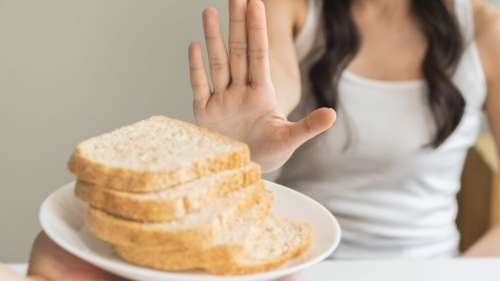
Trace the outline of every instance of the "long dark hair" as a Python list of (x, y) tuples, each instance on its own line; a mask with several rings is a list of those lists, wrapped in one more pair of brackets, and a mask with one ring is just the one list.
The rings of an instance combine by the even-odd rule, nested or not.
[[(435, 148), (439, 147), (453, 132), (459, 124), (465, 109), (465, 101), (460, 91), (453, 83), (451, 77), (461, 56), (464, 44), (461, 32), (455, 16), (450, 13), (442, 0), (412, 0), (411, 8), (413, 15), (417, 18), (426, 38), (428, 45), (422, 67), (422, 73), (428, 88), (428, 101), (436, 126), (436, 133), (430, 144)], [(338, 86), (339, 77), (357, 53), (360, 47), (360, 37), (351, 13), (351, 0), (323, 0), (323, 25), (326, 42), (325, 52), (311, 68), (309, 75), (315, 97), (319, 106), (323, 106), (337, 108), (339, 103)]]

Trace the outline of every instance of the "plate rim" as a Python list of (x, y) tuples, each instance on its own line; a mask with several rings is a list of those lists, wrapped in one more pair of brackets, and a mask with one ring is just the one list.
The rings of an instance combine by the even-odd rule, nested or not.
[(180, 281), (199, 280), (207, 281), (224, 280), (251, 281), (255, 280), (270, 279), (278, 278), (301, 271), (324, 260), (333, 253), (341, 241), (342, 231), (336, 217), (328, 209), (318, 202), (310, 197), (293, 189), (271, 181), (264, 180), (268, 186), (289, 192), (314, 205), (319, 210), (329, 217), (332, 224), (331, 226), (337, 234), (332, 244), (324, 251), (316, 257), (294, 266), (274, 269), (258, 273), (242, 275), (228, 275), (230, 276), (207, 274), (204, 276), (194, 273), (163, 271), (126, 263), (121, 263), (99, 255), (92, 250), (88, 253), (75, 247), (65, 238), (60, 239), (61, 235), (52, 227), (49, 217), (50, 212), (49, 210), (50, 204), (59, 193), (64, 192), (65, 189), (72, 189), (74, 185), (75, 181), (66, 184), (56, 189), (44, 200), (39, 209), (39, 221), (42, 228), (49, 238), (62, 248), (77, 257), (95, 266), (123, 277), (128, 278), (119, 272), (130, 272), (132, 266), (135, 276), (140, 275), (145, 277), (152, 274), (160, 274), (165, 275), (165, 280), (176, 280)]

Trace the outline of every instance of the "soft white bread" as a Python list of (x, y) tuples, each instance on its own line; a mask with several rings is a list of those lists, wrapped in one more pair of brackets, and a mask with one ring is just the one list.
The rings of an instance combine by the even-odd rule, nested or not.
[(280, 266), (289, 259), (298, 255), (305, 251), (311, 242), (312, 232), (310, 225), (293, 221), (274, 215), (270, 215), (262, 223), (255, 226), (250, 222), (243, 223), (218, 237), (214, 247), (202, 251), (184, 250), (173, 251), (159, 247), (147, 249), (136, 247), (115, 246), (116, 253), (125, 260), (135, 264), (162, 270), (177, 271), (201, 268), (213, 274), (228, 275), (243, 274), (259, 272)]
[(203, 128), (184, 122), (162, 116), (156, 116), (148, 119), (97, 137), (92, 138), (79, 144), (73, 153), (68, 164), (70, 171), (83, 181), (107, 188), (132, 192), (144, 192), (160, 190), (197, 179), (205, 175), (239, 167), (249, 163), (250, 159), (249, 149), (247, 145)]
[(158, 223), (141, 223), (123, 219), (94, 208), (89, 208), (86, 224), (88, 229), (99, 238), (112, 244), (118, 245), (148, 247), (157, 246), (170, 247), (174, 249), (183, 247), (190, 248), (205, 248), (210, 246), (212, 241), (222, 233), (248, 209), (262, 201), (267, 195), (264, 182), (260, 181), (243, 189), (235, 191), (220, 199), (216, 200), (205, 206), (197, 212), (190, 213), (180, 218)]
[(80, 181), (76, 182), (75, 191), (77, 196), (87, 202), (93, 207), (101, 210), (105, 212), (119, 217), (142, 222), (156, 222), (179, 218), (187, 214), (198, 210), (205, 205), (226, 195), (227, 194), (259, 181), (261, 176), (260, 168), (257, 164), (251, 163), (243, 167), (224, 171), (220, 173), (207, 175), (197, 180), (159, 191), (144, 193), (132, 193), (115, 190)]
[[(231, 225), (227, 231), (214, 238), (210, 246), (206, 250), (184, 248), (174, 249), (170, 247), (166, 248), (162, 246), (152, 247), (124, 246), (116, 245), (115, 250), (120, 255), (136, 257), (131, 259), (141, 259), (145, 256), (158, 256), (162, 259), (162, 263), (168, 265), (168, 270), (186, 270), (199, 267), (209, 259), (224, 260), (232, 259), (237, 254), (245, 250), (245, 245), (244, 241), (257, 237), (258, 226), (262, 221), (266, 219), (272, 207), (272, 197), (269, 192), (265, 199), (251, 208), (235, 221)], [(138, 262), (141, 264), (148, 261)]]

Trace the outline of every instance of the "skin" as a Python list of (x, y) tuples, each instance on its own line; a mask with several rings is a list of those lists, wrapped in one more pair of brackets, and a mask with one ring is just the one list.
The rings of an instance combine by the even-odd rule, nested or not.
[[(258, 0), (230, 0), (230, 20), (229, 51), (225, 49), (216, 11), (210, 7), (203, 15), (213, 89), (204, 70), (200, 46), (194, 42), (190, 48), (191, 77), (194, 95), (194, 112), (199, 124), (247, 142), (251, 148), (253, 160), (262, 165), (264, 171), (270, 171), (281, 166), (299, 145), (329, 128), (335, 120), (334, 112), (323, 109), (316, 110), (296, 124), (287, 121), (286, 116), (299, 104), (301, 91), (298, 61), (294, 49), (295, 34), (302, 28), (307, 12), (307, 0), (294, 1), (266, 0), (264, 5)], [(352, 14), (363, 40), (361, 49), (348, 67), (350, 71), (371, 79), (392, 81), (421, 79), (421, 66), (427, 43), (416, 22), (410, 14), (410, 1), (372, 0), (359, 0), (353, 3)], [(487, 80), (488, 96), (485, 109), (500, 152), (500, 80), (497, 73), (500, 73), (500, 11), (492, 5), (477, 0), (473, 2), (476, 22), (476, 41)], [(500, 256), (500, 226), (496, 226), (466, 252), (464, 256)], [(297, 275), (279, 281), (302, 280)], [(445, 1), (448, 8), (453, 10), (453, 1)], [(264, 15), (267, 8), (267, 23)]]
[[(207, 8), (202, 15), (210, 65), (210, 73), (213, 89), (211, 89), (207, 74), (204, 69), (200, 45), (196, 43), (190, 44), (189, 55), (191, 78), (194, 95), (194, 113), (199, 125), (221, 132), (249, 144), (254, 160), (262, 165), (263, 169), (268, 170), (280, 167), (301, 144), (332, 126), (336, 116), (332, 109), (322, 108), (315, 111), (305, 118), (297, 122), (289, 122), (286, 115), (291, 108), (280, 108), (275, 85), (279, 85), (278, 92), (289, 91), (296, 97), (298, 93), (295, 87), (300, 88), (295, 79), (290, 79), (290, 85), (274, 83), (271, 72), (271, 62), (269, 58), (269, 45), (264, 4), (259, 0), (252, 0), (247, 4), (245, 0), (230, 1), (230, 14), (229, 55), (226, 50), (220, 29), (218, 14), (214, 8)], [(291, 52), (291, 45), (285, 45), (286, 52)], [(279, 75), (285, 79), (289, 76), (275, 71)]]
[[(254, 160), (267, 171), (280, 167), (301, 144), (331, 127), (336, 118), (334, 110), (324, 108), (316, 110), (299, 122), (288, 122), (287, 115), (299, 104), (301, 91), (299, 68), (293, 45), (296, 34), (302, 28), (307, 12), (307, 0), (286, 1), (278, 0), (265, 0), (265, 7), (260, 0), (230, 0), (230, 18), (229, 50), (225, 49), (216, 10), (209, 7), (203, 14), (204, 29), (208, 48), (210, 67), (210, 81), (203, 65), (200, 43), (192, 43), (189, 48), (189, 57), (194, 99), (194, 113), (200, 125), (214, 129), (249, 143)], [(408, 1), (376, 0), (358, 0), (354, 5), (353, 14), (364, 40), (359, 53), (348, 68), (359, 75), (380, 80), (407, 80), (420, 79), (421, 60), (426, 47), (426, 42), (408, 13)], [(74, 280), (79, 281), (112, 281), (125, 280), (105, 272), (67, 253), (41, 233), (34, 242), (27, 278), (17, 275), (0, 266), (0, 280), (13, 281), (23, 280), (40, 281)], [(485, 111), (500, 152), (500, 38), (500, 13), (497, 8), (478, 0), (474, 0), (474, 7), (476, 23), (476, 41), (487, 80), (488, 94)], [(494, 227), (463, 255), (467, 256), (500, 256), (500, 225)], [(278, 281), (299, 281), (304, 280), (299, 276), (291, 276)], [(446, 1), (451, 9), (453, 1)]]

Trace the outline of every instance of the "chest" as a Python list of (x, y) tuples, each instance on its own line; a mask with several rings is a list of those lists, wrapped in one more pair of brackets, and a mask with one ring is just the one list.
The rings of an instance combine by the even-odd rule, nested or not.
[(363, 86), (355, 81), (357, 78), (344, 75), (339, 86), (341, 103), (338, 109), (338, 119), (334, 127), (306, 144), (296, 152), (294, 159), (299, 159), (300, 163), (307, 163), (311, 173), (315, 175), (328, 175), (336, 179), (358, 179), (361, 174), (373, 175), (378, 179), (399, 177), (403, 178), (416, 172), (430, 169), (432, 173), (456, 171), (452, 168), (461, 163), (467, 150), (475, 141), (480, 129), (480, 111), (473, 107), (469, 107), (459, 126), (441, 147), (434, 149), (429, 146), (435, 135), (435, 123), (429, 109), (424, 85), (393, 84), (393, 87), (377, 85), (377, 81), (366, 81)]
[(359, 51), (353, 59), (348, 67), (350, 71), (372, 79), (389, 81), (414, 80), (421, 78), (422, 61), (424, 60), (427, 47), (427, 41), (422, 33), (418, 29), (411, 26), (408, 27), (396, 26), (385, 27), (372, 24), (374, 26), (360, 26), (359, 30), (360, 46)]
[[(428, 104), (427, 86), (424, 80), (400, 81), (382, 81), (378, 79), (369, 79), (350, 71), (344, 71), (338, 85), (340, 102), (338, 110), (338, 119), (334, 127), (302, 148), (298, 155), (304, 158), (313, 157), (316, 169), (321, 170), (323, 166), (331, 169), (334, 164), (339, 172), (359, 171), (365, 167), (367, 171), (387, 170), (396, 166), (405, 166), (410, 170), (429, 149), (428, 145), (436, 134), (435, 123)], [(466, 101), (466, 112), (460, 125), (439, 151), (465, 151), (474, 141), (480, 127), (481, 108), (486, 94), (481, 68), (476, 62), (477, 52), (473, 44), (466, 49), (453, 79)], [(307, 68), (303, 68), (304, 91), (302, 103), (292, 117), (296, 119), (304, 116), (316, 107), (315, 100), (311, 92), (307, 78)]]
[(435, 128), (431, 113), (427, 104), (425, 83), (416, 83), (412, 85), (394, 85), (390, 88), (378, 84), (375, 80), (359, 82), (360, 77), (353, 77), (348, 73), (343, 76), (339, 85), (341, 104), (338, 108), (338, 120), (334, 127), (322, 136), (319, 141), (324, 142), (329, 148), (331, 154), (341, 158), (345, 157), (349, 159), (355, 158), (360, 162), (372, 162), (376, 160), (378, 166), (383, 167), (390, 166), (396, 163), (406, 162), (420, 153), (433, 139), (435, 132)]

